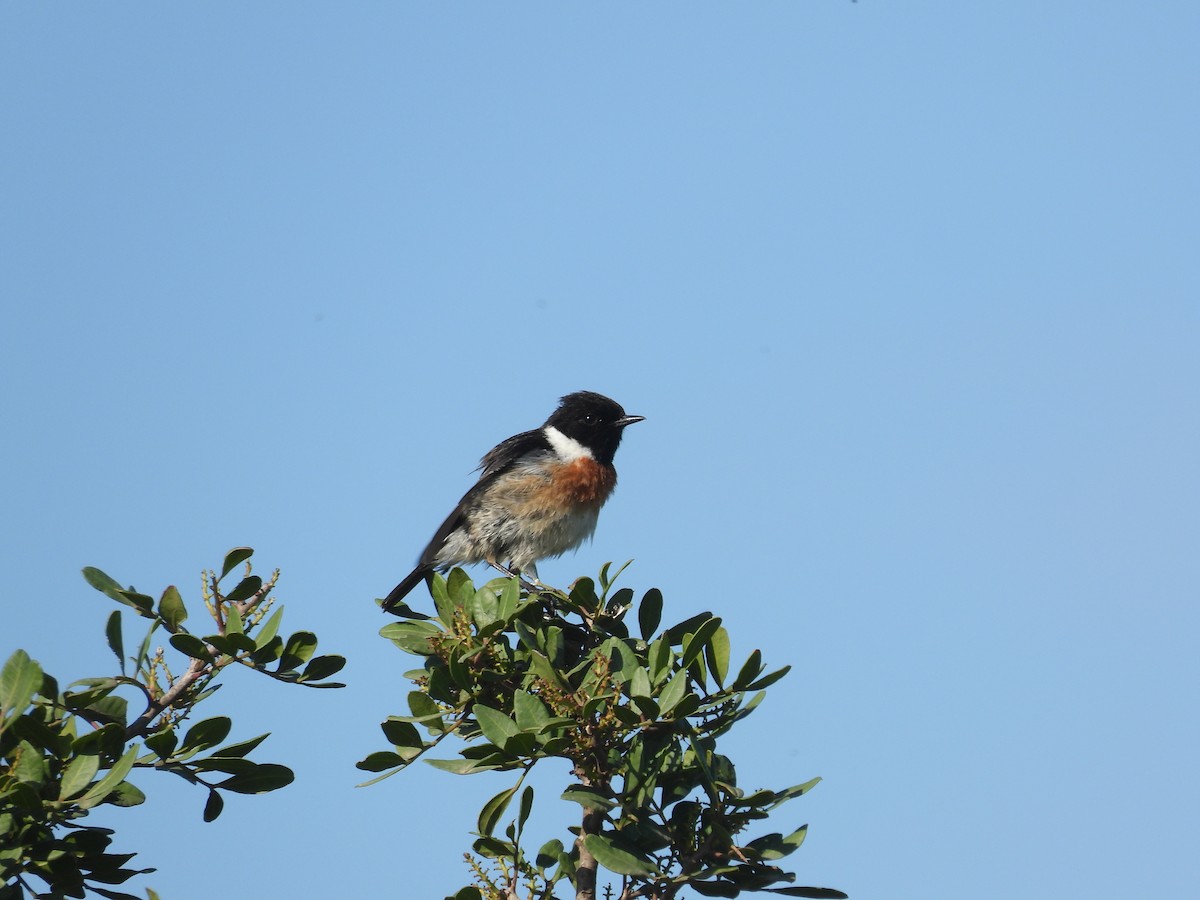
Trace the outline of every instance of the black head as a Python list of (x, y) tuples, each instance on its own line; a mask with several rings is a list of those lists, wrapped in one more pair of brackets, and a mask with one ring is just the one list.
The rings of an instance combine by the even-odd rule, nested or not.
[(560, 401), (560, 405), (545, 423), (588, 448), (599, 462), (607, 464), (611, 463), (620, 442), (623, 430), (627, 425), (642, 421), (644, 417), (627, 415), (618, 403), (598, 393), (585, 391), (565, 395)]

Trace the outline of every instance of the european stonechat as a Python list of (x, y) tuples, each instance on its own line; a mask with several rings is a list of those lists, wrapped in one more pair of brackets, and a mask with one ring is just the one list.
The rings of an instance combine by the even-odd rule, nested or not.
[(419, 582), (429, 579), (434, 571), (483, 561), (506, 574), (526, 573), (536, 579), (536, 561), (565, 553), (593, 535), (601, 508), (616, 487), (617, 475), (612, 461), (626, 426), (644, 420), (642, 416), (627, 415), (618, 403), (598, 393), (583, 391), (566, 395), (541, 428), (517, 434), (500, 443), (481, 459), (481, 476), (433, 536), (414, 569), (383, 601), (383, 611), (393, 611)]

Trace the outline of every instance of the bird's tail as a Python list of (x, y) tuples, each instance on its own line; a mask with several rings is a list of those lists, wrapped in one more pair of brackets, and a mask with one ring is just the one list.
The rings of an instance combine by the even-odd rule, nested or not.
[(403, 599), (422, 581), (427, 581), (433, 573), (432, 567), (421, 565), (416, 568), (392, 590), (382, 604), (383, 612), (393, 612), (397, 607), (402, 605)]

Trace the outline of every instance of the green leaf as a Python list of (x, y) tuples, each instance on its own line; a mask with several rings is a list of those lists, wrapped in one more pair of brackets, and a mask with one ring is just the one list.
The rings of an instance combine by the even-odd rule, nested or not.
[(87, 875), (89, 882), (87, 889), (109, 900), (141, 900), (139, 896), (120, 891), (111, 890), (99, 887), (95, 882), (115, 884), (124, 882), (134, 875), (151, 872), (155, 869), (140, 869), (122, 868), (123, 864), (136, 854), (104, 854), (102, 868), (98, 866)]
[(550, 721), (551, 717), (549, 710), (539, 698), (528, 692), (518, 690), (513, 696), (515, 718), (517, 727), (523, 731), (538, 731), (546, 723)]
[(557, 669), (544, 654), (531, 650), (528, 657), (531, 672), (546, 682), (552, 687), (565, 692), (569, 692), (573, 689), (565, 682)]
[(180, 752), (200, 750), (215, 746), (225, 740), (231, 730), (232, 724), (230, 717), (219, 716), (203, 720), (192, 726), (187, 732), (181, 745)]
[(253, 554), (253, 549), (248, 547), (236, 547), (227, 552), (223, 563), (221, 574), (218, 581), (222, 579), (239, 564), (250, 558)]
[(502, 620), (507, 621), (515, 614), (520, 601), (520, 586), (519, 579), (511, 578), (505, 578), (504, 585), (498, 597), (498, 615)]
[(100, 760), (98, 754), (90, 753), (74, 757), (63, 772), (60, 788), (60, 799), (69, 800), (82, 793), (88, 786), (98, 771)]
[(24, 712), (32, 701), (43, 680), (43, 673), (39, 664), (30, 658), (24, 650), (18, 649), (9, 657), (0, 673), (0, 733), (10, 717), (14, 718)]
[(452, 607), (458, 607), (469, 610), (475, 593), (475, 588), (466, 572), (456, 567), (447, 575), (447, 594)]
[(148, 618), (156, 618), (156, 614), (153, 611), (154, 602), (152, 597), (136, 591), (132, 589), (122, 590), (121, 594), (124, 599), (130, 606), (138, 611), (141, 616)]
[(127, 724), (127, 718), (128, 702), (126, 698), (118, 696), (106, 696), (98, 698), (87, 706), (90, 717), (98, 721), (119, 724), (123, 730)]
[(396, 646), (405, 651), (417, 655), (426, 656), (431, 653), (429, 638), (445, 633), (433, 622), (419, 621), (403, 621), (391, 623), (383, 627), (379, 632), (382, 637), (393, 642)]
[(225, 596), (225, 600), (232, 603), (240, 603), (250, 599), (262, 588), (263, 583), (261, 577), (254, 575), (249, 575), (244, 578)]
[(804, 795), (814, 787), (821, 781), (821, 777), (816, 777), (802, 784), (793, 786), (780, 791), (774, 792), (773, 801), (765, 808), (772, 809), (791, 799)]
[(545, 641), (545, 637), (541, 630), (535, 630), (518, 618), (513, 624), (513, 629), (518, 639), (522, 645), (532, 651), (544, 651)]
[(763, 671), (762, 656), (761, 652), (757, 649), (752, 652), (743, 665), (731, 686), (731, 690), (742, 691)]
[(617, 874), (642, 877), (660, 875), (660, 870), (648, 861), (614, 845), (607, 836), (599, 834), (588, 834), (584, 839), (584, 846), (594, 856), (598, 863), (608, 870)]
[(177, 588), (173, 585), (169, 585), (164, 591), (160, 599), (158, 608), (159, 616), (163, 619), (168, 631), (175, 632), (187, 618), (187, 612), (181, 596)]
[(154, 634), (160, 625), (159, 621), (155, 620), (151, 623), (143, 639), (140, 644), (136, 655), (133, 660), (135, 672), (140, 669), (148, 657), (150, 645)]
[(82, 568), (82, 573), (86, 581), (94, 588), (120, 603), (131, 605), (122, 594), (123, 588), (115, 580), (99, 569), (91, 566)]
[(768, 860), (777, 860), (789, 855), (801, 846), (806, 836), (808, 826), (805, 825), (786, 837), (779, 833), (769, 834), (751, 841), (742, 848), (745, 853), (757, 859)]
[(275, 635), (262, 645), (257, 647), (250, 655), (250, 659), (254, 666), (264, 668), (277, 660), (282, 656), (283, 648), (283, 642), (279, 636)]
[(644, 596), (638, 612), (639, 629), (643, 640), (649, 641), (661, 623), (663, 607), (663, 596), (660, 590), (652, 587)]
[(80, 807), (87, 809), (100, 803), (111, 793), (115, 791), (131, 770), (137, 757), (139, 747), (131, 746), (100, 780), (95, 783), (77, 802)]
[(346, 661), (344, 657), (336, 655), (324, 655), (316, 657), (309, 661), (300, 677), (301, 682), (321, 680), (329, 677), (344, 668)]
[(745, 690), (750, 691), (757, 691), (762, 690), (786, 676), (792, 667), (788, 665), (778, 670), (758, 679), (746, 686)]
[(82, 679), (72, 684), (79, 684), (88, 685), (87, 689), (79, 691), (69, 691), (63, 694), (63, 702), (69, 708), (75, 710), (81, 710), (89, 708), (99, 700), (107, 696), (118, 687), (119, 683), (114, 679)]
[[(17, 745), (14, 762), (5, 774), (6, 778), (11, 775), (17, 781), (32, 785), (41, 786), (47, 780), (48, 774), (47, 760), (37, 748), (27, 741), (23, 740)], [(40, 810), (41, 805), (40, 798), (37, 805)], [(0, 834), (6, 833), (0, 829)], [(6, 804), (8, 799), (5, 795)]]
[(619, 682), (628, 682), (636, 672), (641, 670), (641, 660), (632, 647), (620, 640), (611, 639), (605, 644), (609, 649), (611, 664), (610, 671)]
[(561, 799), (577, 803), (586, 809), (592, 809), (608, 811), (616, 808), (617, 802), (598, 793), (593, 789), (580, 785), (571, 785), (561, 795)]
[(476, 704), (473, 713), (485, 737), (489, 741), (498, 747), (503, 748), (510, 738), (518, 733), (517, 725), (503, 712), (481, 704)]
[(634, 699), (649, 699), (652, 695), (652, 689), (649, 676), (646, 670), (640, 667), (634, 671), (631, 679), (629, 680), (628, 687), (629, 696)]
[(357, 763), (356, 768), (366, 771), (379, 772), (405, 765), (406, 761), (402, 756), (392, 751), (375, 751)]
[[(22, 812), (27, 815), (41, 817), (45, 815), (42, 799), (38, 791), (33, 785), (19, 782), (6, 788), (4, 798), (6, 806), (14, 811)], [(1, 853), (4, 848), (0, 848)]]
[(676, 707), (683, 698), (687, 690), (688, 682), (688, 674), (686, 669), (679, 669), (666, 685), (659, 696), (658, 701), (661, 715), (665, 717)]
[(477, 830), (480, 835), (491, 836), (496, 825), (518, 788), (519, 784), (501, 791), (485, 803), (479, 815), (477, 826)]
[(709, 668), (718, 686), (723, 687), (728, 673), (731, 644), (729, 635), (727, 630), (722, 627), (716, 630), (705, 648), (705, 653)]
[[(122, 754), (125, 750), (124, 727), (115, 723), (106, 723), (100, 727), (85, 733), (74, 739), (70, 749), (75, 755), (94, 754), (99, 754), (102, 762), (109, 758)], [(64, 752), (61, 758), (66, 758), (70, 756), (70, 752)]]
[(121, 619), (121, 611), (117, 609), (112, 611), (106, 622), (105, 633), (108, 644), (116, 656), (122, 672), (124, 675), (126, 661), (124, 657), (123, 635)]
[(178, 740), (176, 732), (170, 726), (147, 737), (144, 742), (147, 747), (162, 759), (168, 759), (177, 745)]
[(545, 641), (545, 651), (548, 658), (557, 663), (561, 663), (564, 644), (562, 628), (551, 624), (544, 629)]
[(448, 597), (448, 588), (446, 580), (442, 573), (435, 571), (428, 583), (431, 598), (434, 600), (435, 608), (439, 602), (445, 602)]
[(703, 612), (693, 616), (682, 622), (668, 629), (663, 636), (671, 646), (680, 645), (688, 634), (695, 632), (703, 623), (713, 618), (712, 612)]
[(785, 896), (807, 898), (814, 900), (848, 900), (848, 895), (840, 890), (816, 887), (798, 887), (766, 888), (766, 892)]
[(203, 812), (203, 821), (208, 822), (214, 821), (221, 813), (224, 807), (224, 798), (215, 790), (210, 790)]
[(206, 662), (210, 662), (214, 659), (204, 641), (193, 635), (183, 632), (171, 635), (168, 640), (171, 646), (188, 656)]
[(434, 767), (455, 774), (465, 775), (477, 772), (489, 771), (499, 767), (494, 765), (483, 765), (469, 759), (448, 760), (440, 759), (428, 759), (424, 761)]
[(203, 759), (193, 761), (190, 765), (193, 770), (199, 772), (219, 772), (231, 775), (247, 774), (254, 772), (259, 764), (251, 760), (238, 757), (225, 758), (214, 756), (210, 756)]
[(257, 765), (252, 773), (235, 775), (216, 784), (217, 788), (243, 794), (263, 793), (279, 789), (291, 783), (294, 779), (294, 773), (286, 766), (270, 763)]
[(519, 836), (522, 832), (531, 812), (534, 798), (534, 790), (532, 786), (526, 786), (522, 793), (517, 821), (517, 832)]
[(535, 863), (539, 868), (544, 869), (556, 864), (564, 851), (564, 846), (560, 840), (556, 839), (552, 839), (543, 845), (537, 852), (535, 859)]
[(463, 888), (451, 897), (447, 897), (446, 900), (483, 900), (481, 892), (477, 887), (472, 886), (468, 886)]
[(569, 717), (552, 717), (542, 724), (538, 729), (537, 734), (544, 735), (556, 732), (561, 732), (567, 729), (574, 731), (577, 726), (576, 719)]
[(265, 733), (254, 738), (228, 745), (213, 752), (213, 757), (224, 758), (238, 758), (245, 757), (264, 741), (269, 735), (269, 733)]
[[(605, 601), (605, 614), (618, 620), (622, 620), (624, 616), (632, 606), (633, 591), (629, 588), (621, 588)], [(614, 622), (612, 626), (614, 633), (624, 627)], [(626, 629), (622, 637), (629, 636)]]
[[(235, 605), (230, 605), (225, 608), (226, 618), (225, 634), (229, 636), (239, 635), (244, 637), (244, 632), (242, 620), (240, 613)], [(252, 642), (246, 649), (251, 650), (255, 649), (256, 645)]]
[(442, 718), (443, 714), (441, 709), (433, 699), (423, 692), (419, 691), (413, 691), (408, 694), (407, 700), (414, 717), (427, 727), (438, 732), (445, 732), (445, 726)]
[(495, 591), (486, 585), (476, 591), (472, 598), (468, 611), (477, 628), (481, 630), (498, 621), (500, 613), (500, 604)]
[(415, 726), (411, 722), (397, 720), (393, 718), (381, 723), (381, 728), (388, 741), (394, 746), (405, 748), (424, 748), (424, 742)]
[(282, 672), (292, 671), (309, 660), (315, 651), (318, 641), (316, 636), (312, 632), (300, 631), (291, 635), (286, 642), (282, 653), (277, 671)]
[[(451, 659), (458, 661), (454, 672), (449, 664), (443, 667), (436, 667), (429, 670), (423, 670), (416, 680), (420, 680), (427, 676), (427, 682), (425, 688), (431, 698), (449, 706), (457, 706), (460, 696), (460, 691), (456, 690), (452, 680), (456, 675), (460, 675), (465, 667), (456, 648), (451, 654)], [(472, 681), (470, 687), (475, 687)]]
[(657, 685), (671, 672), (672, 651), (670, 645), (665, 639), (660, 638), (651, 643), (647, 655), (648, 663), (653, 683)]
[(253, 642), (244, 635), (236, 634), (223, 635), (219, 634), (209, 634), (202, 638), (203, 643), (212, 647), (221, 655), (232, 656), (244, 650), (250, 650), (253, 646)]
[(140, 805), (145, 802), (145, 794), (130, 782), (124, 781), (117, 785), (107, 796), (104, 803), (118, 807), (125, 808)]
[(435, 611), (439, 620), (451, 631), (454, 627), (454, 618), (456, 606), (448, 593), (439, 592), (434, 595), (434, 599)]
[(275, 609), (255, 635), (255, 643), (256, 649), (260, 650), (264, 647), (277, 635), (282, 617), (283, 609), (280, 607)]
[(691, 634), (685, 638), (681, 655), (681, 666), (686, 667), (698, 658), (713, 635), (721, 627), (721, 618), (713, 617), (704, 622)]
[(603, 591), (607, 593), (608, 589), (613, 585), (620, 576), (634, 561), (629, 559), (618, 568), (615, 572), (611, 572), (612, 562), (606, 562), (601, 568), (599, 579)]
[(515, 845), (510, 841), (502, 841), (493, 837), (480, 837), (474, 841), (472, 847), (475, 853), (486, 858), (510, 858), (516, 855)]
[[(703, 897), (734, 898), (740, 896), (741, 888), (737, 885), (722, 881), (690, 881), (687, 886)], [(733, 866), (728, 869), (734, 872)]]
[(570, 595), (570, 601), (575, 608), (593, 612), (599, 611), (601, 607), (600, 600), (595, 591), (595, 584), (591, 578), (585, 576), (578, 579), (571, 588)]
[[(439, 697), (448, 703), (452, 699), (451, 695), (457, 696), (458, 691), (472, 692), (476, 686), (474, 676), (461, 651), (456, 649), (447, 656), (445, 671), (448, 683), (443, 691), (439, 692)], [(424, 670), (419, 677), (425, 677)]]

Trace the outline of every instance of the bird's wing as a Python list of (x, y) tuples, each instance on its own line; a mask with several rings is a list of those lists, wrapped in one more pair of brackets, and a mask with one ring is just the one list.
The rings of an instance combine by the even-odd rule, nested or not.
[(551, 452), (552, 448), (542, 431), (539, 429), (518, 434), (503, 441), (484, 456), (480, 464), (481, 475), (478, 482), (465, 494), (451, 513), (438, 529), (421, 556), (419, 566), (431, 566), (451, 533), (461, 525), (478, 497), (486, 491), (496, 479), (529, 455), (541, 452)]
[(541, 428), (516, 435), (505, 440), (491, 450), (482, 458), (479, 468), (481, 472), (480, 484), (490, 480), (508, 470), (519, 460), (531, 454), (553, 449)]

